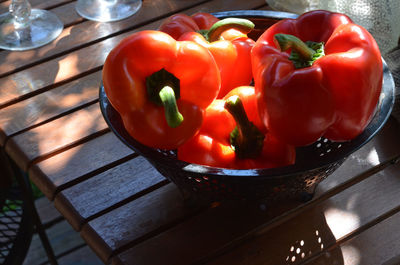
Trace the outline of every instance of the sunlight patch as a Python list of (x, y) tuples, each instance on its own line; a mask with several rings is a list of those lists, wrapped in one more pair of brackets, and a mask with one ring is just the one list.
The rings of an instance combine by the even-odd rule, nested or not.
[(336, 239), (343, 237), (345, 235), (350, 232), (359, 227), (360, 221), (359, 216), (351, 212), (346, 211), (335, 208), (330, 208), (325, 211), (325, 216), (327, 223), (329, 227)]

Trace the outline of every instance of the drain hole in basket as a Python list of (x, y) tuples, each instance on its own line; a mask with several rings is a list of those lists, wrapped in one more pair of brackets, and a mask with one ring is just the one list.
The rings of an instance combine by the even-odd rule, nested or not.
[(219, 194), (224, 195), (232, 192), (232, 188), (223, 183), (220, 183), (217, 179), (211, 178), (207, 176), (200, 176), (202, 177), (189, 178), (187, 178), (193, 182), (194, 182), (193, 189), (193, 191), (200, 191), (211, 192), (214, 194)]
[(338, 142), (333, 142), (325, 138), (319, 138), (314, 144), (315, 150), (319, 155), (321, 157), (334, 152), (342, 147), (342, 143)]

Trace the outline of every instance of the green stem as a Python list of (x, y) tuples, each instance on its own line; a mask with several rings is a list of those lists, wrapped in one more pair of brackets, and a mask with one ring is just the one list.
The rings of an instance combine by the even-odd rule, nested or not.
[(173, 128), (177, 127), (181, 124), (183, 120), (183, 116), (179, 112), (177, 105), (176, 100), (180, 98), (180, 80), (174, 76), (174, 75), (163, 68), (156, 72), (155, 72), (146, 78), (146, 87), (147, 95), (147, 99), (158, 106), (163, 106), (165, 110), (165, 114), (166, 120), (169, 126)]
[(324, 43), (320, 42), (306, 41), (305, 43), (298, 38), (292, 35), (284, 34), (276, 34), (274, 37), (274, 41), (281, 51), (286, 51), (287, 49), (291, 49), (291, 53), (289, 58), (293, 63), (296, 69), (312, 66), (315, 61), (325, 55), (324, 50)]
[(210, 42), (212, 42), (217, 41), (220, 37), (221, 34), (225, 31), (232, 28), (236, 29), (245, 34), (249, 33), (255, 26), (254, 23), (249, 20), (245, 19), (237, 18), (227, 18), (218, 21), (207, 31), (202, 31), (203, 36)]
[(298, 38), (292, 35), (286, 34), (276, 34), (274, 37), (274, 41), (276, 45), (280, 48), (281, 51), (285, 51), (289, 49), (290, 48), (298, 53), (302, 57), (306, 60), (310, 60), (314, 57), (315, 51), (307, 46), (305, 43)]
[(259, 130), (248, 118), (242, 103), (239, 97), (235, 95), (228, 98), (225, 103), (225, 107), (228, 111), (234, 118), (236, 122), (236, 127), (231, 133), (230, 138), (231, 144), (235, 151), (236, 155), (240, 158), (255, 158), (259, 156), (261, 152), (263, 147), (264, 135)]
[(183, 116), (182, 115), (179, 111), (177, 105), (174, 90), (169, 86), (165, 86), (160, 90), (159, 94), (162, 104), (164, 107), (166, 120), (169, 126), (173, 128), (177, 127), (181, 124), (183, 120)]

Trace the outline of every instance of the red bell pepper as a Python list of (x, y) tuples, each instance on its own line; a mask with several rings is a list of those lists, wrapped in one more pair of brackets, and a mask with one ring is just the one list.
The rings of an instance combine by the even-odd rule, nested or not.
[(217, 21), (209, 30), (204, 30), (200, 33), (192, 31), (187, 32), (182, 35), (179, 40), (193, 41), (207, 48), (212, 54), (219, 68), (221, 75), (221, 87), (218, 98), (224, 97), (228, 92), (236, 87), (250, 85), (253, 77), (251, 67), (251, 59), (250, 54), (255, 42), (251, 39), (247, 37), (246, 33), (250, 32), (254, 27), (254, 24), (250, 21), (245, 19), (230, 18)]
[(227, 112), (224, 107), (225, 101), (221, 99), (217, 99), (205, 110), (202, 128), (200, 129), (199, 133), (179, 147), (177, 151), (177, 159), (191, 163), (211, 166), (215, 167), (228, 168), (233, 167), (235, 159), (235, 154), (229, 142), (229, 132), (235, 128), (235, 123), (231, 116)]
[(219, 71), (212, 56), (207, 49), (192, 42), (181, 42), (175, 40), (167, 34), (159, 31), (142, 31), (133, 34), (122, 40), (110, 53), (105, 62), (103, 70), (103, 82), (105, 91), (112, 106), (118, 111), (122, 118), (125, 127), (132, 137), (143, 144), (151, 147), (165, 149), (175, 149), (198, 131), (202, 123), (203, 111), (216, 97), (219, 91), (220, 83)]
[[(276, 139), (272, 134), (266, 133), (264, 127), (257, 128), (256, 124), (259, 124), (257, 107), (255, 107), (256, 99), (253, 87), (240, 87), (230, 92), (224, 99), (217, 99), (206, 109), (203, 124), (198, 134), (194, 137), (178, 148), (178, 159), (188, 162), (216, 167), (241, 169), (260, 168), (269, 168), (289, 165), (295, 163), (295, 150), (293, 146), (290, 146)], [(250, 119), (256, 119), (252, 122)]]
[(219, 19), (213, 15), (209, 13), (203, 12), (198, 12), (196, 13), (191, 15), (191, 18), (195, 21), (199, 28), (199, 30), (207, 30), (211, 28)]
[(177, 40), (180, 36), (187, 32), (196, 32), (200, 30), (206, 30), (210, 29), (213, 24), (220, 20), (213, 15), (209, 13), (202, 12), (198, 12), (190, 16), (182, 13), (175, 14), (169, 17), (160, 25), (159, 30), (168, 34)]
[(287, 19), (279, 22), (267, 29), (257, 41), (252, 51), (252, 65), (260, 115), (265, 125), (271, 133), (288, 143), (298, 146), (311, 144), (322, 136), (335, 141), (345, 141), (353, 139), (363, 131), (371, 119), (377, 104), (381, 90), (383, 73), (381, 55), (377, 44), (373, 37), (363, 28), (355, 24), (346, 15), (321, 10), (308, 12), (295, 19)]
[(244, 107), (246, 114), (248, 118), (261, 132), (265, 134), (267, 132), (266, 128), (262, 122), (259, 115), (257, 105), (257, 99), (255, 93), (255, 88), (252, 86), (241, 86), (232, 90), (227, 94), (225, 95), (223, 99), (226, 100), (232, 96), (236, 96), (235, 95), (239, 96), (242, 103)]

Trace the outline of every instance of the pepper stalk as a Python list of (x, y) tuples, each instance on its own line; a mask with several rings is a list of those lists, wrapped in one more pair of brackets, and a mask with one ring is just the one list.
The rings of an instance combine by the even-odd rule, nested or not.
[(228, 111), (234, 118), (237, 125), (230, 135), (230, 141), (233, 148), (237, 156), (242, 159), (249, 158), (255, 158), (259, 156), (263, 148), (263, 144), (265, 136), (248, 118), (246, 113), (242, 102), (239, 96), (235, 95), (228, 98), (225, 102), (225, 107)]
[(325, 55), (324, 50), (324, 42), (318, 42), (308, 41), (304, 42), (295, 36), (288, 34), (280, 34), (274, 34), (274, 43), (281, 51), (285, 51), (289, 49), (292, 49), (289, 59), (293, 62), (296, 69), (302, 68), (310, 66), (318, 59)]
[(184, 119), (182, 115), (179, 111), (176, 100), (180, 98), (180, 80), (170, 73), (163, 68), (146, 78), (146, 84), (147, 94), (150, 101), (159, 106), (163, 106), (164, 108), (166, 121), (170, 127), (175, 128), (179, 126), (183, 121)]
[(243, 34), (247, 34), (252, 30), (253, 30), (255, 26), (254, 23), (249, 20), (240, 18), (226, 18), (221, 20), (220, 20), (213, 24), (213, 26), (208, 30), (200, 30), (199, 33), (204, 36), (205, 39), (209, 42), (213, 42), (219, 40), (222, 33), (227, 30), (230, 29), (235, 29), (243, 33)]

